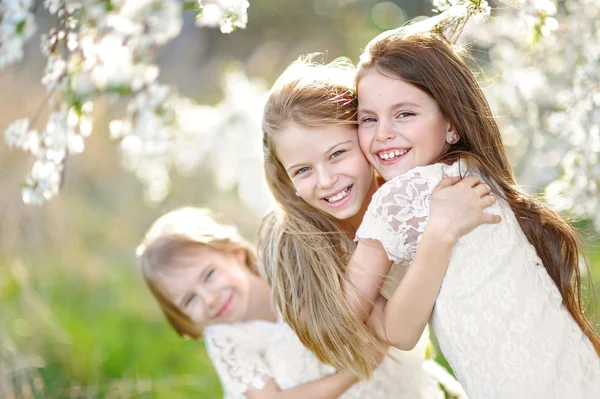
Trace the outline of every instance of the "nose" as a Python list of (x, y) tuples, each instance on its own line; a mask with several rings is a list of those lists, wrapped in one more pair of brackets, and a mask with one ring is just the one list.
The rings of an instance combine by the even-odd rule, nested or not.
[(327, 168), (324, 167), (317, 169), (317, 184), (318, 188), (323, 189), (327, 189), (332, 187), (335, 183), (337, 179), (337, 175)]
[(215, 309), (219, 303), (218, 298), (219, 300), (219, 293), (217, 290), (209, 289), (203, 288), (205, 289), (199, 289), (198, 293), (211, 313), (219, 310)]
[(394, 134), (390, 125), (386, 120), (382, 118), (382, 119), (378, 121), (377, 127), (375, 135), (375, 139), (380, 142), (384, 142), (394, 138)]

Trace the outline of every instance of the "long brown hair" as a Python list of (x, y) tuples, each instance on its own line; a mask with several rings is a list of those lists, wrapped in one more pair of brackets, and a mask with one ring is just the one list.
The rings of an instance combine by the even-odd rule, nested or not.
[(356, 125), (356, 101), (353, 89), (355, 69), (347, 60), (339, 59), (327, 65), (312, 62), (310, 58), (299, 60), (288, 67), (271, 89), (264, 112), (263, 131), (264, 166), (267, 183), (280, 208), (264, 219), (259, 236), (259, 257), (272, 290), (272, 300), (276, 309), (297, 334), (304, 345), (322, 361), (340, 369), (348, 369), (358, 375), (370, 375), (378, 361), (381, 346), (364, 324), (355, 317), (345, 299), (342, 284), (346, 277), (346, 265), (354, 244), (339, 221), (309, 205), (296, 195), (293, 184), (275, 153), (274, 137), (292, 122), (308, 127), (340, 125)]
[(140, 262), (143, 276), (148, 288), (159, 304), (167, 320), (180, 336), (196, 339), (202, 338), (203, 326), (195, 323), (175, 304), (166, 296), (162, 287), (160, 277), (160, 273), (167, 273), (171, 270), (184, 267), (189, 263), (188, 257), (193, 249), (204, 246), (226, 253), (233, 253), (239, 250), (243, 250), (245, 254), (246, 265), (252, 273), (258, 275), (257, 257), (250, 245), (245, 242), (234, 227), (219, 223), (212, 217), (207, 209), (188, 207), (184, 207), (169, 212), (157, 219), (149, 229), (141, 243), (136, 250), (136, 254)]
[(564, 305), (585, 334), (589, 337), (596, 351), (600, 355), (600, 337), (583, 312), (579, 256), (583, 251), (576, 231), (551, 208), (523, 191), (517, 184), (503, 145), (500, 132), (490, 107), (472, 71), (445, 40), (432, 34), (423, 33), (407, 35), (400, 29), (383, 33), (370, 42), (361, 56), (357, 76), (357, 82), (367, 71), (375, 69), (387, 75), (399, 78), (425, 92), (437, 101), (442, 112), (454, 126), (460, 138), (438, 162), (450, 162), (462, 158), (481, 172), (485, 180), (495, 189), (495, 193), (507, 201), (529, 241), (534, 247), (544, 266), (560, 292)]

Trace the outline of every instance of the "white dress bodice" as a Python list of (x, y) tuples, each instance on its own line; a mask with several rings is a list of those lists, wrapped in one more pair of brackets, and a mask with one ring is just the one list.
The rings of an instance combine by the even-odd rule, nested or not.
[[(562, 303), (561, 295), (518, 223), (511, 208), (499, 197), (495, 204), (485, 210), (503, 217), (501, 223), (482, 225), (460, 238), (455, 246), (432, 314), (431, 325), (443, 352), (468, 395), (476, 399), (581, 399), (600, 398), (600, 359), (589, 340), (583, 333)], [(364, 238), (376, 239), (382, 243), (390, 260), (403, 267), (413, 260), (428, 218), (432, 192), (444, 176), (465, 175), (465, 164), (457, 162), (452, 165), (437, 164), (416, 168), (387, 182), (375, 194), (357, 234), (357, 239)]]
[[(334, 369), (319, 362), (309, 350), (304, 347), (298, 338), (288, 325), (282, 322), (250, 321), (238, 323), (209, 326), (205, 329), (204, 338), (208, 353), (220, 378), (226, 399), (242, 399), (249, 388), (263, 389), (268, 379), (273, 379), (282, 390), (316, 380), (334, 373)], [(374, 373), (372, 380), (359, 382), (348, 389), (340, 398), (347, 399), (444, 399), (444, 394), (438, 384), (443, 382), (447, 391), (454, 391), (458, 397), (464, 398), (464, 392), (458, 383), (434, 361), (424, 361), (425, 347), (428, 341), (428, 334), (425, 334), (419, 346), (410, 352), (404, 352), (393, 349), (391, 353), (394, 359), (386, 357)]]

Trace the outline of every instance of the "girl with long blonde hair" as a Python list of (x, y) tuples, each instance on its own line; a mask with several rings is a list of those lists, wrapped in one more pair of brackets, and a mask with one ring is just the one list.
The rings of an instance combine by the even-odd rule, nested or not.
[[(358, 114), (358, 141), (367, 160), (387, 182), (372, 197), (367, 211), (362, 214), (356, 236), (359, 242), (351, 259), (339, 268), (339, 274), (326, 282), (336, 288), (313, 291), (309, 304), (318, 303), (331, 319), (326, 329), (309, 314), (310, 305), (288, 311), (289, 323), (305, 335), (303, 342), (325, 362), (367, 376), (373, 367), (368, 351), (377, 344), (355, 323), (353, 315), (364, 321), (373, 308), (385, 307), (381, 323), (373, 322), (375, 336), (401, 349), (408, 349), (416, 343), (430, 319), (444, 354), (469, 395), (476, 398), (589, 398), (600, 393), (600, 339), (582, 310), (579, 263), (580, 245), (575, 231), (550, 208), (522, 191), (516, 183), (501, 140), (499, 129), (484, 95), (470, 69), (445, 40), (426, 33), (407, 35), (403, 29), (387, 32), (372, 40), (362, 55), (357, 74)], [(487, 211), (502, 217), (502, 223), (479, 226), (458, 239), (450, 224), (437, 235), (438, 241), (426, 239), (437, 212), (434, 208), (436, 185), (446, 176), (474, 176), (484, 180), (499, 200)], [(288, 295), (276, 304), (283, 308), (291, 306), (286, 300), (303, 297), (319, 260), (318, 255), (296, 268), (295, 284), (287, 275), (297, 260), (290, 256), (292, 243), (299, 240), (292, 236), (283, 238), (290, 229), (279, 220), (266, 230), (266, 252), (276, 294)], [(271, 124), (265, 123), (266, 162), (286, 169), (289, 183), (300, 192), (305, 178), (301, 169), (308, 166), (294, 159), (286, 145), (300, 146), (299, 133), (284, 127), (281, 131), (269, 130)], [(379, 297), (383, 281), (393, 264), (406, 270), (401, 282), (391, 296), (387, 291), (388, 304)], [(280, 178), (265, 168), (274, 193), (281, 191)], [(344, 187), (341, 196), (349, 195), (353, 188)], [(423, 253), (438, 262), (423, 262)], [(336, 203), (339, 197), (324, 198)], [(454, 244), (450, 252), (446, 242)]]
[[(217, 222), (205, 208), (179, 208), (158, 218), (146, 234), (137, 251), (145, 281), (169, 322), (180, 336), (195, 339), (203, 339), (209, 355), (221, 381), (225, 399), (266, 398), (356, 399), (369, 398), (373, 399), (414, 398), (418, 393), (423, 398), (445, 398), (436, 379), (423, 370), (419, 349), (403, 357), (403, 364), (398, 364), (379, 353), (378, 366), (371, 381), (360, 381), (349, 372), (337, 372), (331, 367), (319, 362), (302, 344), (289, 326), (277, 320), (271, 305), (269, 286), (261, 277), (254, 250), (238, 233), (236, 228)], [(453, 387), (449, 375), (442, 376)], [(435, 371), (440, 372), (432, 365), (428, 365)]]

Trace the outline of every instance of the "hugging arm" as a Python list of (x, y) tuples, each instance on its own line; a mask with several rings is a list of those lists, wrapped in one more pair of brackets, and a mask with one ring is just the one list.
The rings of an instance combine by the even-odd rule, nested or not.
[(262, 352), (256, 349), (256, 340), (263, 340), (265, 336), (253, 334), (251, 329), (245, 331), (243, 325), (224, 325), (206, 332), (204, 337), (207, 351), (220, 379), (225, 396), (235, 398), (245, 397), (249, 399), (302, 399), (306, 398), (325, 399), (334, 399), (338, 398), (359, 380), (349, 372), (339, 372), (283, 390), (273, 378), (273, 370)]
[(263, 389), (247, 389), (246, 394), (247, 399), (303, 399), (307, 398), (322, 399), (334, 399), (338, 398), (353, 385), (358, 381), (356, 377), (347, 372), (337, 372), (331, 375), (293, 387), (286, 389), (281, 389), (273, 379), (269, 379)]
[[(345, 288), (346, 296), (352, 309), (361, 320), (368, 320), (377, 338), (403, 350), (410, 350), (415, 346), (424, 330), (429, 319), (451, 256), (452, 249), (459, 237), (482, 223), (499, 223), (500, 217), (482, 211), (495, 202), (488, 185), (480, 184), (478, 177), (470, 176), (465, 178), (444, 178), (432, 192), (429, 222), (426, 214), (419, 216), (411, 213), (416, 201), (422, 199), (399, 181), (387, 187), (387, 192), (374, 197), (373, 201), (387, 201), (386, 210), (395, 209), (400, 214), (404, 213), (403, 224), (383, 226), (380, 218), (379, 225), (369, 218), (369, 210), (363, 221), (367, 228), (361, 231), (363, 225), (356, 234), (361, 239), (349, 264), (348, 277)], [(421, 223), (427, 223), (412, 261), (403, 279), (385, 306), (383, 317), (369, 316), (378, 297), (384, 279), (391, 266), (390, 256), (399, 260), (408, 259), (407, 240), (417, 241), (410, 229), (417, 231)], [(375, 212), (381, 209), (375, 204)]]

